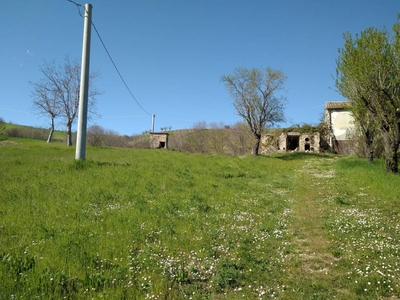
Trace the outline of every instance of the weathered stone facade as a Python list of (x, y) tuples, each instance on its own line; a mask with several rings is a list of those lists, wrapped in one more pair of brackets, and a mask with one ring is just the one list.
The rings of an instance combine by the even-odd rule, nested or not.
[(262, 136), (261, 147), (261, 153), (265, 153), (284, 152), (291, 151), (314, 152), (320, 152), (320, 135), (318, 132), (312, 133), (286, 132), (288, 133), (282, 133), (277, 137), (269, 134)]
[(166, 149), (168, 148), (168, 136), (169, 134), (165, 132), (161, 132), (155, 133), (157, 132), (153, 132), (151, 133), (150, 134), (150, 148), (157, 149), (163, 148)]

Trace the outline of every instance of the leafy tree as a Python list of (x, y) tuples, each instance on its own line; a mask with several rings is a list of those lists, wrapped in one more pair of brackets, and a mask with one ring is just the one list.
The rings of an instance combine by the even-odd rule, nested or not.
[(379, 30), (373, 27), (366, 29), (354, 38), (348, 33), (344, 34), (345, 43), (343, 48), (339, 50), (339, 58), (337, 64), (337, 76), (336, 85), (341, 94), (349, 99), (351, 111), (365, 138), (367, 149), (371, 154), (370, 146), (377, 132), (382, 135), (384, 143), (386, 171), (396, 173), (398, 172), (398, 158), (397, 153), (400, 143), (400, 102), (399, 67), (400, 59), (399, 39), (400, 35), (399, 24), (394, 25), (395, 40), (393, 40), (387, 29)]
[(283, 72), (269, 68), (263, 69), (255, 69), (237, 68), (232, 75), (224, 75), (221, 79), (225, 84), (229, 92), (234, 100), (233, 104), (239, 116), (243, 118), (249, 126), (256, 139), (253, 149), (253, 156), (258, 155), (261, 139), (261, 135), (265, 129), (285, 120), (284, 115), (284, 107), (287, 100), (282, 96), (276, 96), (276, 93), (284, 89), (283, 84), (287, 77)]
[[(39, 114), (46, 114), (50, 116), (51, 120), (51, 131), (49, 136), (48, 143), (51, 139), (51, 135), (54, 130), (54, 119), (59, 115), (63, 117), (67, 131), (67, 146), (72, 146), (72, 125), (76, 118), (78, 112), (80, 91), (80, 79), (81, 69), (78, 63), (70, 61), (68, 56), (66, 56), (62, 65), (56, 66), (54, 62), (50, 63), (45, 62), (40, 68), (40, 71), (44, 77), (38, 82), (30, 82), (33, 86), (33, 94), (34, 101), (33, 105)], [(95, 114), (95, 97), (101, 93), (92, 84), (95, 79), (99, 76), (98, 73), (91, 73), (89, 81), (89, 113)]]

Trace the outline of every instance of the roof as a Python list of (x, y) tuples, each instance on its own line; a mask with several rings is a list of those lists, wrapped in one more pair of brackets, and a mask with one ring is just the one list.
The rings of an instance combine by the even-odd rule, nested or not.
[(347, 101), (339, 101), (337, 102), (326, 102), (325, 107), (327, 110), (330, 109), (345, 109), (349, 107), (349, 102)]

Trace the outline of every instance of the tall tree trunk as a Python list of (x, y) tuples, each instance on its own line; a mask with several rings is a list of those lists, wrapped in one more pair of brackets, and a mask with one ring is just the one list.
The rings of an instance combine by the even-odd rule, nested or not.
[(373, 162), (373, 151), (370, 145), (367, 144), (366, 147), (366, 154), (368, 162)]
[(47, 143), (50, 143), (52, 141), (52, 137), (54, 132), (54, 128), (52, 127), (50, 130), (49, 135), (47, 141)]
[(49, 135), (47, 141), (47, 143), (50, 143), (52, 140), (53, 135), (54, 131), (54, 117), (52, 117), (51, 120), (51, 127)]
[(398, 173), (398, 155), (397, 157), (398, 144), (391, 140), (391, 138), (388, 132), (384, 132), (383, 135), (384, 144), (385, 152), (385, 161), (386, 171), (389, 172), (394, 173)]
[(72, 122), (68, 122), (67, 125), (67, 144), (68, 148), (70, 146), (72, 146), (72, 133), (71, 135), (72, 127)]
[(373, 140), (374, 138), (372, 132), (368, 130), (366, 130), (364, 135), (365, 143), (366, 155), (368, 162), (372, 162), (373, 160), (373, 148), (372, 150)]
[(256, 139), (256, 141), (253, 147), (253, 156), (257, 156), (259, 154), (259, 150), (261, 141), (261, 135), (255, 135)]
[(389, 153), (390, 154), (386, 153), (385, 163), (386, 167), (386, 171), (389, 172), (394, 173), (398, 173), (398, 160), (397, 151), (394, 151), (394, 150)]

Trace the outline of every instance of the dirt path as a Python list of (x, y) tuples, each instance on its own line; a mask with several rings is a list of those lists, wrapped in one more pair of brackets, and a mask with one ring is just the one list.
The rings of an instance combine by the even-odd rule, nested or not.
[(330, 253), (327, 232), (325, 227), (326, 217), (329, 212), (329, 209), (326, 204), (326, 199), (332, 189), (332, 179), (336, 176), (331, 167), (334, 159), (328, 158), (323, 159), (315, 159), (307, 160), (301, 169), (297, 171), (299, 178), (298, 182), (303, 184), (295, 194), (299, 196), (293, 206), (293, 217), (289, 231), (293, 236), (293, 242), (295, 249), (295, 259), (299, 268), (298, 272), (303, 274), (306, 278), (321, 278), (321, 276), (329, 276), (329, 271), (336, 258)]

